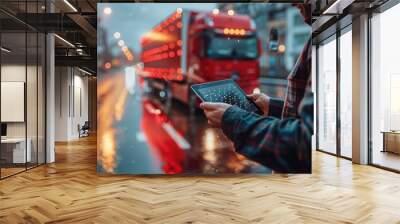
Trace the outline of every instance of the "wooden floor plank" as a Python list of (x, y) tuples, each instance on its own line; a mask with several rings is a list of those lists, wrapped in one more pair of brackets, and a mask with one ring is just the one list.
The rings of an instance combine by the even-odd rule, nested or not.
[(318, 152), (313, 152), (313, 175), (247, 175), (214, 177), (206, 176), (169, 177), (131, 176), (101, 176), (96, 174), (96, 137), (90, 137), (68, 143), (56, 144), (56, 163), (40, 167), (0, 181), (0, 223), (400, 223), (400, 175), (368, 166), (355, 165), (348, 161)]

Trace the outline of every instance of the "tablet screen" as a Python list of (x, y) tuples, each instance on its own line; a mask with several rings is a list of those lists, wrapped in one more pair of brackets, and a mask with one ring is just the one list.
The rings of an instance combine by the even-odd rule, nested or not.
[(243, 90), (231, 79), (226, 79), (228, 80), (224, 80), (200, 84), (192, 85), (192, 89), (199, 97), (202, 101), (207, 102), (221, 102), (229, 104), (238, 106), (240, 108), (250, 112), (256, 113), (261, 115), (262, 111), (257, 107), (255, 103), (248, 99)]

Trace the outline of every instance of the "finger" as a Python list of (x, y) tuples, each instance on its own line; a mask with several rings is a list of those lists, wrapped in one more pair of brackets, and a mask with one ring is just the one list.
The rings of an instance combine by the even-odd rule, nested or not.
[(204, 102), (200, 104), (200, 106), (203, 110), (207, 110), (214, 109), (215, 107), (215, 103), (208, 102)]
[(246, 96), (252, 100), (256, 100), (255, 99), (259, 98), (259, 94), (257, 93), (252, 93), (254, 94), (250, 94)]
[(203, 110), (215, 110), (219, 108), (224, 107), (227, 105), (228, 105), (230, 104), (223, 103), (205, 102), (207, 103), (203, 103), (200, 105)]
[(264, 101), (260, 98), (257, 99), (253, 101), (257, 104), (260, 104)]

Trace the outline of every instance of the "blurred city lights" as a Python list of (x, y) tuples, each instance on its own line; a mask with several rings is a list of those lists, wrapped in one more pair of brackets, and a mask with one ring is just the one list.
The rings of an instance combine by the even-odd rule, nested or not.
[(133, 55), (129, 49), (128, 47), (124, 46), (120, 49), (123, 51), (123, 52), (128, 61), (133, 61)]
[(104, 169), (105, 169), (109, 172), (113, 172), (115, 165), (115, 142), (114, 135), (112, 130), (107, 130), (101, 137), (101, 143), (100, 145), (102, 149), (101, 152), (102, 162)]
[(108, 62), (107, 63), (106, 62), (104, 66), (105, 68), (106, 69), (110, 69), (112, 65), (110, 64), (112, 63)]
[(177, 8), (177, 13), (180, 14), (184, 11), (183, 10), (182, 8)]
[(122, 36), (121, 35), (119, 32), (115, 32), (113, 36), (114, 36), (114, 38), (118, 39)]
[(234, 10), (230, 9), (229, 11), (228, 9), (228, 15), (233, 16), (235, 14)]
[(117, 58), (112, 60), (112, 65), (117, 66), (119, 66), (121, 63), (119, 59)]
[(160, 91), (159, 94), (160, 97), (163, 98), (167, 95), (166, 94), (165, 91)]
[(286, 48), (285, 45), (281, 44), (280, 46), (279, 44), (278, 51), (281, 53), (285, 52)]
[(112, 13), (112, 9), (110, 7), (106, 7), (107, 8), (104, 8), (103, 12), (105, 13), (103, 14), (110, 15)]
[(126, 44), (125, 43), (123, 40), (119, 40), (118, 43), (119, 46), (122, 47)]
[(219, 14), (219, 9), (215, 8), (217, 9), (213, 9), (212, 13), (215, 15)]
[[(210, 151), (211, 151), (215, 150), (217, 146), (216, 143), (217, 138), (215, 134), (214, 129), (208, 128), (207, 130), (206, 128), (205, 134), (203, 138), (203, 143), (205, 150)], [(215, 159), (214, 157), (213, 160)]]

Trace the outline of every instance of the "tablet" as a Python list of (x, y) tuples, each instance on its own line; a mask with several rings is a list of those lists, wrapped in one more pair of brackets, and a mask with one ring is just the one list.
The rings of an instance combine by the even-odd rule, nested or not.
[(262, 115), (263, 113), (255, 103), (248, 98), (243, 90), (231, 79), (217, 81), (205, 83), (192, 85), (191, 87), (195, 94), (204, 102), (221, 102), (226, 103), (231, 105), (235, 105), (244, 110)]

